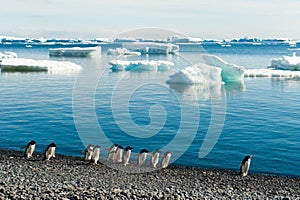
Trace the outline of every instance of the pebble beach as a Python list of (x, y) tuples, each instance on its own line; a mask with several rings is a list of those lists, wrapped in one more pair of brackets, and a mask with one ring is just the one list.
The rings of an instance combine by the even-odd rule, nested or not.
[(111, 199), (300, 199), (300, 177), (294, 177), (254, 174), (250, 174), (246, 177), (241, 177), (237, 172), (226, 170), (203, 169), (199, 168), (176, 166), (171, 165), (166, 169), (162, 169), (141, 173), (137, 173), (133, 169), (134, 174), (108, 167), (102, 159), (99, 164), (95, 165), (83, 160), (83, 157), (73, 157), (58, 155), (50, 161), (42, 161), (42, 155), (36, 154), (31, 160), (26, 160), (23, 156), (23, 152), (13, 151), (1, 150), (0, 169), (0, 199)]

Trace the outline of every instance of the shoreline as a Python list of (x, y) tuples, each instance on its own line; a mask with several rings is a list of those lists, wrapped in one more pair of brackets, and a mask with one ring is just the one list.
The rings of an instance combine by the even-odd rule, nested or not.
[(52, 160), (48, 162), (41, 160), (40, 154), (35, 154), (35, 158), (31, 160), (24, 159), (23, 152), (10, 150), (0, 150), (0, 199), (11, 199), (115, 199), (202, 199), (207, 198), (226, 199), (230, 198), (239, 199), (252, 198), (293, 199), (300, 198), (300, 177), (295, 177), (264, 174), (254, 174), (250, 173), (247, 177), (241, 177), (237, 172), (229, 170), (209, 169), (177, 165), (172, 165), (164, 170), (161, 169), (149, 172), (141, 173), (130, 173), (119, 170), (113, 169), (101, 163), (97, 165), (90, 164), (81, 157), (58, 155)]
[[(219, 171), (230, 172), (238, 175), (239, 171), (239, 169), (238, 168), (234, 169), (221, 168), (213, 167), (205, 167), (194, 165), (174, 164), (170, 164), (168, 168), (170, 167), (178, 169), (189, 169), (213, 171)], [(300, 176), (295, 175), (283, 174), (264, 172), (252, 171), (250, 166), (250, 171), (249, 173), (253, 175), (270, 176), (280, 177), (293, 178), (300, 179)], [(1, 154), (10, 155), (19, 155), (17, 156), (23, 155), (23, 151), (11, 149), (1, 149), (0, 147), (0, 156)], [(82, 151), (82, 156), (75, 155), (55, 154), (55, 155), (61, 159), (66, 158), (68, 159), (81, 160), (84, 158), (84, 154)], [(101, 158), (101, 156), (99, 160), (101, 164), (105, 165), (107, 164), (105, 158)], [(43, 153), (39, 152), (33, 154), (40, 158), (41, 158)], [(111, 167), (114, 169), (116, 168)]]

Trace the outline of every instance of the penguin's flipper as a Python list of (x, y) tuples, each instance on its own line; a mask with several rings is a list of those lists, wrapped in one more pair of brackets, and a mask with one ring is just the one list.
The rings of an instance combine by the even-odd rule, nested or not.
[(242, 166), (244, 165), (240, 164), (240, 169), (239, 174), (242, 175)]

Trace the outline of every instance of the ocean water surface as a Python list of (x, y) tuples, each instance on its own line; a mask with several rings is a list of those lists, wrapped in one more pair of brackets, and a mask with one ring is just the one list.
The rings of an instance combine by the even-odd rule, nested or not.
[[(134, 147), (133, 151), (138, 152), (143, 148), (153, 151), (157, 149), (174, 151), (172, 160), (175, 164), (213, 168), (230, 169), (238, 171), (240, 163), (244, 156), (249, 154), (253, 156), (250, 172), (300, 176), (300, 133), (300, 81), (296, 79), (280, 78), (245, 78), (244, 83), (228, 84), (220, 86), (208, 87), (200, 85), (170, 85), (165, 82), (171, 74), (192, 64), (200, 62), (200, 54), (205, 52), (216, 55), (228, 62), (244, 66), (249, 69), (264, 68), (268, 67), (272, 58), (292, 54), (287, 46), (281, 45), (233, 45), (229, 48), (218, 45), (207, 45), (202, 48), (186, 47), (177, 55), (153, 55), (137, 57), (119, 57), (106, 55), (105, 49), (100, 55), (89, 58), (48, 58), (48, 46), (35, 46), (29, 49), (24, 46), (2, 45), (0, 51), (13, 51), (23, 58), (63, 60), (73, 62), (82, 66), (83, 70), (78, 73), (49, 73), (43, 72), (21, 73), (0, 73), (0, 125), (1, 129), (0, 140), (0, 148), (18, 150), (33, 139), (37, 142), (37, 151), (42, 151), (50, 142), (57, 143), (57, 153), (80, 156), (88, 143), (98, 144), (103, 148), (109, 147), (113, 142), (124, 146), (130, 145)], [(129, 59), (168, 60), (175, 64), (174, 68), (168, 71), (133, 72), (128, 71), (112, 72), (108, 62), (115, 59)], [(203, 149), (203, 144), (208, 143), (211, 148)], [(105, 157), (108, 152), (102, 151), (101, 157)]]

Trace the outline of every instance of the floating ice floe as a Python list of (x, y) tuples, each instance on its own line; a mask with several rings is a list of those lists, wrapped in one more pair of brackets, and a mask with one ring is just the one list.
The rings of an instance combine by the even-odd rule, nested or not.
[(140, 56), (141, 54), (140, 52), (130, 51), (128, 49), (124, 48), (120, 48), (112, 49), (111, 48), (107, 50), (107, 54), (110, 55), (115, 55), (120, 56), (118, 55), (131, 56)]
[(245, 70), (246, 72), (246, 68), (242, 66), (240, 66), (233, 64), (225, 62), (225, 61), (218, 57), (213, 55), (203, 54), (202, 57), (204, 59), (205, 63), (211, 66), (217, 67), (222, 69), (222, 74), (221, 72), (222, 80), (225, 82), (238, 82), (243, 81)]
[(281, 70), (270, 69), (250, 69), (245, 71), (244, 77), (267, 77), (271, 78), (274, 77), (291, 78), (295, 78), (300, 77), (300, 71)]
[(17, 58), (17, 54), (13, 52), (5, 52), (1, 53), (0, 51), (0, 59), (15, 58)]
[(272, 59), (270, 68), (280, 69), (289, 70), (300, 70), (300, 57), (296, 56), (296, 54), (294, 51), (292, 56), (282, 56), (282, 58), (276, 58)]
[(75, 71), (79, 71), (83, 68), (81, 66), (71, 62), (60, 61), (44, 60), (37, 60), (21, 58), (13, 58), (9, 59), (4, 59), (0, 60), (0, 67), (2, 72), (37, 72), (41, 71), (50, 72), (68, 72), (72, 71), (77, 72)]
[(111, 66), (112, 71), (124, 71), (122, 70), (131, 71), (165, 71), (169, 70), (173, 65), (174, 67), (174, 63), (167, 61), (159, 60), (157, 61), (153, 60), (147, 61), (149, 60), (130, 61), (116, 60), (114, 60), (109, 62), (109, 63), (112, 67)]
[(222, 83), (222, 80), (221, 75), (222, 69), (214, 67), (204, 64), (197, 64), (186, 68), (170, 76), (168, 80), (166, 81), (167, 83), (186, 84), (191, 84), (189, 85), (196, 84), (213, 85)]
[(87, 57), (92, 56), (92, 54), (96, 52), (101, 53), (101, 47), (73, 47), (69, 48), (50, 48), (49, 50), (49, 54), (50, 56), (61, 57)]
[(127, 43), (123, 43), (123, 48), (125, 48), (131, 51), (134, 51), (139, 52), (142, 54), (171, 54), (176, 53), (179, 51), (179, 47), (178, 45), (170, 44), (159, 43), (151, 42), (131, 42)]

